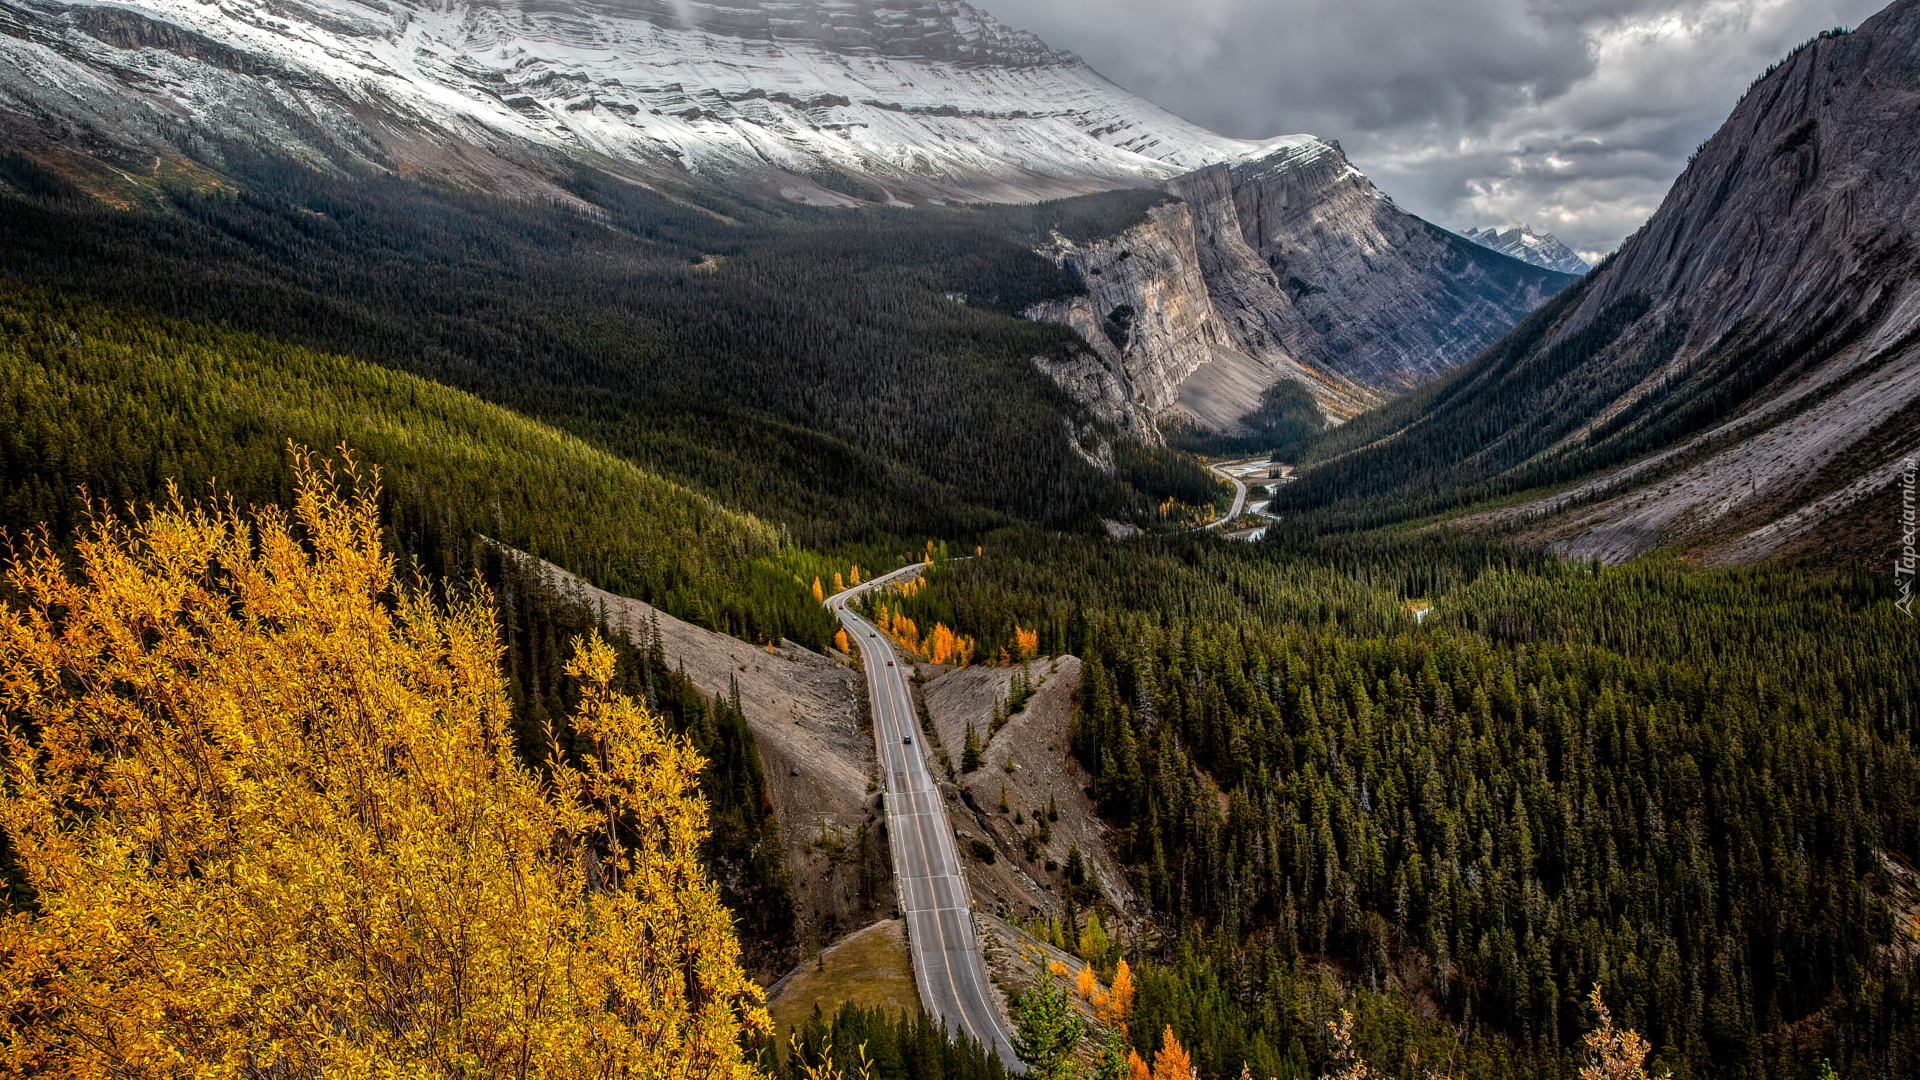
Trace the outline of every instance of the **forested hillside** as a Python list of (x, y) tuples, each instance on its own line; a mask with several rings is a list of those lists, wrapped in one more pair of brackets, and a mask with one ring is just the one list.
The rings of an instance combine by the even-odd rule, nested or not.
[[(796, 578), (813, 564), (772, 528), (563, 434), (448, 388), (344, 358), (163, 319), (125, 316), (85, 303), (17, 289), (0, 293), (0, 525), (18, 539), (45, 525), (56, 544), (69, 541), (93, 510), (165, 501), (170, 482), (188, 501), (217, 496), (244, 504), (285, 505), (293, 494), (288, 445), (349, 446), (382, 470), (381, 518), (388, 542), (442, 595), (463, 596), (478, 581), (494, 596), (503, 635), (503, 670), (518, 749), (529, 764), (547, 759), (546, 724), (571, 748), (573, 699), (563, 672), (569, 640), (597, 629), (598, 619), (505, 553), (494, 540), (572, 566), (605, 586), (648, 599), (682, 617), (759, 642), (784, 637), (819, 645), (833, 626)], [(699, 784), (711, 808), (713, 832), (701, 855), (745, 929), (748, 961), (760, 970), (780, 971), (795, 955), (792, 908), (757, 753), (736, 702), (706, 699), (657, 652), (621, 646), (616, 685), (689, 737), (706, 761)]]
[(797, 554), (774, 528), (555, 430), (444, 387), (345, 358), (180, 322), (125, 314), (39, 292), (8, 289), (0, 301), (0, 524), (17, 531), (47, 523), (56, 537), (66, 537), (87, 512), (79, 492), (116, 508), (164, 498), (171, 481), (190, 499), (218, 491), (241, 502), (283, 503), (291, 493), (287, 445), (329, 448), (345, 444), (385, 470), (384, 521), (397, 548), (453, 582), (473, 572), (484, 536), (568, 566), (605, 587), (648, 600), (684, 618), (756, 641), (785, 636), (816, 644), (827, 641), (833, 626), (795, 580)]
[(1081, 654), (1087, 669), (1073, 743), (1157, 921), (1141, 1008), (1166, 1016), (1212, 1075), (1232, 1075), (1246, 1059), (1259, 1075), (1309, 1075), (1319, 1059), (1314, 970), (1326, 963), (1359, 986), (1387, 991), (1359, 1034), (1378, 1062), (1409, 1064), (1419, 1017), (1435, 1013), (1480, 1039), (1453, 1048), (1482, 1075), (1573, 1075), (1589, 986), (1603, 983), (1616, 1013), (1654, 1041), (1660, 1061), (1695, 1077), (1796, 1077), (1826, 1056), (1846, 1075), (1902, 1075), (1920, 1067), (1914, 961), (1920, 954), (1915, 868), (1920, 866), (1920, 766), (1913, 725), (1920, 712), (1920, 646), (1873, 579), (1775, 570), (1702, 572), (1662, 559), (1612, 570), (1433, 537), (1234, 549), (1210, 539), (1067, 551), (1006, 543), (979, 559), (942, 565), (904, 608), (911, 617), (948, 620), (992, 649), (1014, 623), (1040, 626), (1042, 648)]
[(44, 539), (15, 547), (0, 609), (5, 893), (0, 896), (0, 1065), (10, 1076), (164, 1078), (392, 1076), (665, 1077), (752, 1080), (741, 1037), (771, 1028), (715, 885), (695, 861), (709, 822), (693, 748), (615, 687), (616, 657), (595, 637), (573, 640), (565, 672), (576, 696), (567, 717), (580, 749), (516, 759), (491, 610), (471, 598), (443, 604), (404, 577), (384, 544), (371, 477), (353, 464), (300, 459), (293, 507), (178, 506), (96, 516), (68, 559)]
[(966, 535), (1021, 521), (1053, 527), (1097, 528), (1097, 518), (1144, 514), (1168, 496), (1206, 502), (1213, 487), (1189, 458), (1121, 446), (1032, 363), (1081, 348), (1072, 331), (1011, 317), (1036, 301), (1077, 287), (1028, 245), (1041, 226), (1088, 227), (1140, 213), (1139, 199), (1098, 197), (1049, 210), (817, 211), (708, 197), (699, 205), (585, 171), (573, 183), (602, 213), (511, 201), (388, 177), (344, 177), (262, 162), (235, 181), (86, 187), (39, 160), (10, 152), (0, 163), (0, 260), (18, 278), (130, 307), (248, 330), (424, 376), (548, 422), (777, 525), (808, 546), (892, 535)]

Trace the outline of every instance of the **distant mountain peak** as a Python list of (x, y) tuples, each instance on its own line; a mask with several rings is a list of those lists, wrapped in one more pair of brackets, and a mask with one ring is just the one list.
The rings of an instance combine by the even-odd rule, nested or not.
[(1569, 274), (1584, 275), (1591, 267), (1570, 248), (1551, 233), (1536, 232), (1525, 224), (1468, 229), (1462, 235), (1486, 247), (1537, 266)]

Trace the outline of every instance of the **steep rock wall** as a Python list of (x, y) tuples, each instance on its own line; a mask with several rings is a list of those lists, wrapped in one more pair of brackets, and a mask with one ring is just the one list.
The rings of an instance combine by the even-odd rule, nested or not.
[(1245, 160), (1202, 167), (1167, 183), (1180, 202), (1153, 209), (1146, 220), (1116, 237), (1078, 244), (1057, 237), (1048, 254), (1085, 284), (1087, 297), (1038, 306), (1027, 315), (1072, 326), (1085, 337), (1114, 377), (1095, 384), (1084, 367), (1053, 373), (1074, 396), (1112, 414), (1118, 384), (1131, 390), (1134, 416), (1152, 423), (1186, 423), (1215, 434), (1239, 434), (1268, 389), (1285, 379), (1305, 386), (1324, 415), (1336, 423), (1469, 359), (1573, 279), (1493, 252), (1400, 211), (1329, 143), (1304, 140)]
[(1261, 304), (1269, 329), (1297, 355), (1308, 357), (1364, 385), (1381, 390), (1404, 390), (1468, 361), (1574, 279), (1485, 249), (1399, 209), (1335, 148), (1316, 156), (1284, 152), (1230, 167), (1230, 192), (1240, 240), (1265, 264), (1289, 305)]

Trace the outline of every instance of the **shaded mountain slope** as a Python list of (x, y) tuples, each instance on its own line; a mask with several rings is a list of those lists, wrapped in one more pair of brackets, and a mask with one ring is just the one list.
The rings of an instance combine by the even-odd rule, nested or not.
[(1125, 444), (1035, 371), (1033, 358), (1079, 350), (1071, 332), (1011, 317), (1011, 311), (1074, 286), (982, 209), (824, 211), (715, 198), (696, 206), (590, 172), (569, 181), (607, 210), (602, 217), (394, 177), (352, 178), (258, 162), (227, 188), (103, 186), (91, 192), (31, 158), (1, 154), (0, 265), (26, 281), (205, 322), (219, 322), (419, 374), (543, 420), (777, 525), (808, 546), (861, 539), (877, 533), (963, 535), (1022, 520), (1066, 528), (1146, 510), (1177, 491), (1150, 476), (1175, 476), (1187, 502), (1208, 500), (1213, 487), (1196, 464)]
[(793, 579), (780, 530), (556, 430), (454, 390), (361, 362), (246, 335), (111, 310), (35, 291), (0, 286), (0, 527), (17, 531), (47, 524), (57, 540), (70, 534), (87, 512), (79, 492), (115, 507), (164, 500), (173, 481), (187, 500), (204, 496), (211, 486), (242, 503), (277, 503), (289, 498), (288, 442), (323, 450), (346, 444), (383, 470), (385, 522), (400, 549), (428, 570), (463, 579), (477, 563), (476, 533), (537, 552), (610, 587), (648, 598), (681, 617), (758, 641), (785, 636), (818, 645), (830, 638), (832, 627)]
[[(1759, 79), (1673, 187), (1658, 213), (1611, 258), (1450, 379), (1305, 451), (1325, 461), (1281, 495), (1274, 507), (1336, 525), (1376, 523), (1461, 506), (1482, 498), (1553, 485), (1578, 485), (1477, 520), (1512, 525), (1570, 555), (1620, 560), (1664, 543), (1686, 547), (1712, 558), (1744, 562), (1788, 549), (1863, 505), (1885, 505), (1903, 456), (1920, 442), (1920, 203), (1914, 198), (1920, 158), (1920, 3), (1901, 0), (1849, 34), (1822, 34)], [(1857, 556), (1890, 537), (1832, 537)]]
[[(1138, 441), (1157, 442), (1156, 423), (1263, 440), (1277, 382), (1299, 383), (1317, 405), (1280, 411), (1309, 428), (1359, 412), (1381, 396), (1456, 365), (1520, 319), (1565, 279), (1494, 258), (1400, 210), (1348, 162), (1336, 144), (1304, 134), (1250, 142), (1210, 133), (1109, 82), (1080, 60), (957, 0), (734, 0), (728, 3), (486, 0), (205, 4), (187, 0), (116, 3), (0, 0), (0, 143), (89, 191), (172, 182), (249, 187), (261, 158), (355, 178), (415, 177), (600, 218), (622, 218), (633, 185), (699, 203), (736, 200), (846, 207), (966, 202), (1010, 203), (1169, 183), (1191, 205), (1192, 221), (1154, 242), (1192, 247), (1163, 280), (1121, 282), (1129, 298), (1034, 314), (1081, 330), (1098, 357), (1030, 352), (1070, 395)], [(1193, 318), (1141, 324), (1110, 347), (1104, 326), (1117, 309), (1141, 310), (1185, 291)], [(1056, 253), (1059, 262), (1097, 271), (1101, 253)]]

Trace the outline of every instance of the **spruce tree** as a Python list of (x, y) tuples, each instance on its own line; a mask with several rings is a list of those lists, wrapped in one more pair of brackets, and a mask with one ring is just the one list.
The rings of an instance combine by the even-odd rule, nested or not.
[(1031, 1080), (1067, 1080), (1075, 1075), (1073, 1055), (1079, 1043), (1084, 1024), (1069, 1000), (1068, 993), (1044, 965), (1034, 986), (1021, 995), (1017, 1005), (1012, 1043), (1016, 1055), (1026, 1067), (1026, 1076)]

